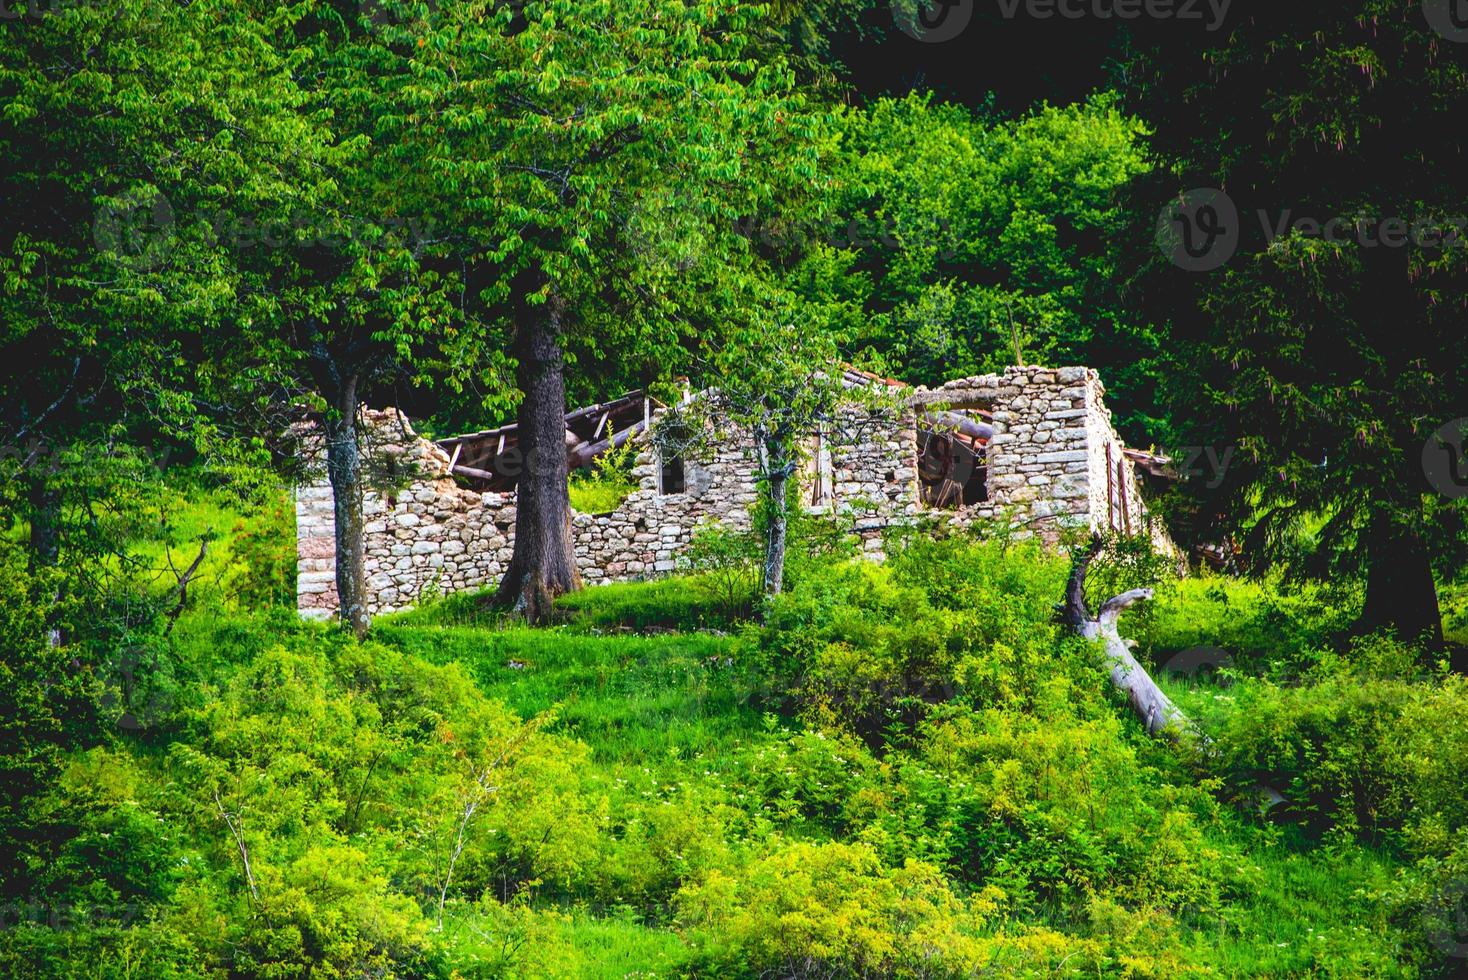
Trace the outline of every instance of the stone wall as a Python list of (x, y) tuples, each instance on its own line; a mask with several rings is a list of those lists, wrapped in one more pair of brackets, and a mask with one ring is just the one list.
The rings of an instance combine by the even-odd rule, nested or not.
[[(995, 433), (988, 450), (988, 501), (938, 515), (957, 526), (1001, 519), (1053, 543), (1067, 527), (1120, 530), (1123, 499), (1136, 532), (1147, 526), (1136, 475), (1112, 426), (1100, 378), (1091, 369), (1023, 367), (913, 391), (905, 410), (872, 413), (852, 407), (825, 433), (831, 494), (820, 506), (849, 515), (869, 557), (881, 558), (884, 530), (922, 517), (917, 474), (916, 411), (940, 407), (991, 410)], [(364, 413), (374, 450), (415, 472), (409, 484), (392, 495), (370, 491), (364, 497), (366, 564), (370, 611), (375, 614), (408, 607), (427, 591), (450, 593), (495, 584), (509, 561), (513, 546), (514, 493), (478, 493), (462, 488), (448, 475), (450, 458), (438, 446), (414, 434), (406, 418), (391, 409)], [(639, 455), (633, 472), (640, 486), (609, 514), (572, 513), (578, 566), (587, 584), (653, 577), (673, 571), (697, 528), (711, 521), (747, 529), (756, 495), (754, 446), (748, 439), (725, 442), (710, 460), (684, 462), (686, 492), (664, 495), (658, 485), (659, 464), (649, 448)], [(331, 494), (324, 480), (298, 489), (296, 500), (299, 553), (298, 604), (303, 615), (325, 617), (335, 612)], [(1152, 529), (1158, 544), (1175, 553), (1163, 530)]]
[[(392, 495), (370, 490), (364, 494), (365, 568), (371, 614), (390, 612), (411, 606), (425, 591), (447, 594), (495, 584), (502, 575), (512, 555), (515, 514), (515, 493), (477, 493), (459, 486), (449, 474), (450, 457), (438, 446), (416, 435), (407, 419), (394, 409), (365, 411), (364, 420), (372, 450), (415, 473), (409, 485)], [(596, 515), (573, 512), (573, 533), (580, 572), (587, 584), (643, 578), (672, 571), (699, 524), (719, 519), (734, 528), (747, 528), (756, 492), (752, 444), (724, 444), (711, 460), (685, 463), (685, 493), (661, 494), (658, 488), (658, 466), (650, 450), (639, 455), (633, 473), (640, 485), (614, 512)], [(339, 604), (334, 579), (331, 488), (324, 481), (300, 487), (296, 493), (298, 548), (298, 606), (303, 615), (322, 618), (335, 614)]]

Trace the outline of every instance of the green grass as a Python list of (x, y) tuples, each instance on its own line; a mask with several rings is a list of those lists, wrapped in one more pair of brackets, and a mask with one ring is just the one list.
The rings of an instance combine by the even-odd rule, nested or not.
[(552, 909), (521, 912), (515, 928), (506, 929), (504, 923), (470, 910), (446, 919), (442, 942), (452, 950), (452, 959), (462, 977), (573, 977), (588, 980), (616, 980), (680, 976), (688, 959), (688, 949), (675, 931), (641, 925), (630, 915), (597, 918), (579, 910), (561, 911)]
[(1408, 976), (1391, 955), (1397, 951), (1381, 937), (1389, 930), (1381, 904), (1362, 900), (1362, 896), (1388, 892), (1399, 866), (1386, 855), (1358, 846), (1331, 851), (1297, 839), (1291, 828), (1246, 825), (1230, 820), (1231, 826), (1217, 826), (1211, 836), (1245, 858), (1235, 873), (1242, 886), (1213, 920), (1189, 922), (1188, 935), (1196, 962), (1207, 963), (1221, 976), (1320, 976), (1325, 977)]
[(523, 628), (489, 631), (477, 628), (388, 624), (375, 627), (375, 637), (434, 663), (458, 662), (465, 666), (485, 693), (504, 702), (523, 715), (535, 715), (559, 704), (558, 730), (587, 742), (600, 760), (632, 761), (715, 748), (759, 729), (761, 715), (750, 704), (751, 687), (730, 662), (734, 643), (727, 637), (692, 634), (594, 636), (563, 628), (536, 630)]
[[(598, 587), (561, 600), (569, 625), (539, 630), (500, 625), (475, 599), (456, 597), (413, 612), (380, 619), (373, 632), (381, 640), (433, 661), (462, 663), (485, 692), (529, 716), (559, 704), (557, 730), (587, 742), (605, 778), (693, 785), (708, 781), (708, 760), (726, 758), (772, 739), (750, 683), (736, 662), (738, 638), (704, 632), (628, 632), (700, 620), (707, 591), (688, 578)], [(1330, 848), (1300, 838), (1298, 831), (1226, 811), (1205, 836), (1238, 866), (1229, 876), (1235, 889), (1216, 915), (1178, 922), (1191, 959), (1223, 976), (1405, 976), (1381, 934), (1382, 905), (1359, 898), (1388, 891), (1399, 863), (1366, 847)], [(676, 932), (644, 925), (630, 917), (595, 917), (585, 910), (536, 910), (536, 948), (522, 948), (503, 975), (538, 976), (537, 964), (556, 963), (569, 977), (678, 976), (689, 952)], [(1161, 678), (1162, 685), (1188, 712), (1226, 711), (1242, 682)], [(464, 910), (457, 924), (456, 953), (466, 965), (492, 958), (487, 951), (470, 952), (478, 914)]]
[[(559, 598), (555, 606), (565, 626), (589, 633), (628, 632), (725, 632), (737, 628), (743, 621), (725, 610), (715, 589), (702, 576), (690, 575), (592, 586)], [(496, 629), (512, 626), (512, 618), (492, 608), (493, 588), (457, 594), (424, 604), (412, 610), (379, 618), (378, 623), (405, 626), (454, 626)]]

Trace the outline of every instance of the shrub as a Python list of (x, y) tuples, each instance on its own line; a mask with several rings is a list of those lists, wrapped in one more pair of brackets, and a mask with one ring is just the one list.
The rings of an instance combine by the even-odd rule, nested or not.
[(1286, 583), (1278, 579), (1247, 581), (1204, 573), (1169, 584), (1159, 590), (1150, 615), (1127, 619), (1128, 635), (1137, 639), (1143, 652), (1160, 664), (1172, 653), (1196, 646), (1226, 650), (1234, 670), (1286, 680), (1296, 678), (1319, 663), (1347, 632), (1354, 613), (1351, 602), (1342, 600), (1339, 590), (1322, 583)]
[(1209, 760), (1237, 797), (1251, 800), (1261, 787), (1272, 787), (1317, 831), (1398, 843), (1413, 842), (1415, 852), (1433, 851), (1434, 827), (1468, 827), (1468, 790), (1459, 776), (1468, 766), (1468, 678), (1450, 676), (1433, 681), (1402, 676), (1396, 669), (1414, 662), (1417, 652), (1394, 641), (1376, 638), (1357, 643), (1350, 655), (1322, 665), (1302, 683), (1286, 687), (1261, 681), (1241, 686), (1227, 706), (1204, 719), (1214, 737)]
[(243, 609), (261, 609), (279, 606), (294, 607), (296, 597), (297, 555), (293, 513), (284, 494), (275, 494), (262, 509), (235, 522), (230, 539), (230, 550), (234, 560), (225, 574), (224, 591)]
[(934, 867), (913, 861), (894, 871), (883, 867), (873, 850), (865, 845), (792, 843), (756, 860), (732, 875), (717, 872), (678, 893), (679, 921), (696, 932), (711, 971), (792, 977), (863, 976), (960, 976), (972, 972), (983, 960), (984, 946), (977, 937), (983, 923), (979, 910), (993, 911), (993, 899), (987, 896), (971, 907), (953, 893)]
[(807, 575), (793, 589), (770, 604), (764, 629), (752, 638), (748, 654), (792, 693), (798, 708), (817, 724), (844, 727), (875, 745), (887, 734), (913, 731), (936, 705), (955, 697), (972, 706), (1004, 704), (1019, 711), (1032, 706), (1057, 684), (1072, 683), (1085, 699), (1096, 703), (1101, 691), (1087, 647), (1064, 636), (1054, 623), (1054, 605), (1064, 579), (1064, 564), (1042, 557), (1036, 546), (954, 539), (939, 541), (915, 539), (899, 545), (884, 567), (863, 562), (829, 563)]
[(598, 456), (589, 467), (576, 470), (572, 473), (569, 483), (570, 505), (577, 511), (589, 514), (602, 514), (616, 510), (627, 497), (640, 487), (631, 474), (632, 464), (638, 450), (633, 441), (630, 440), (621, 447), (610, 449)]
[(697, 575), (696, 582), (730, 620), (750, 616), (760, 587), (759, 542), (752, 532), (732, 530), (719, 522), (711, 522), (696, 529), (683, 560), (684, 564)]
[(848, 832), (856, 827), (867, 806), (865, 799), (870, 792), (880, 792), (877, 760), (862, 744), (840, 732), (783, 733), (783, 739), (751, 746), (735, 760), (736, 779), (752, 801), (746, 806), (755, 807), (784, 830), (813, 830), (817, 832)]

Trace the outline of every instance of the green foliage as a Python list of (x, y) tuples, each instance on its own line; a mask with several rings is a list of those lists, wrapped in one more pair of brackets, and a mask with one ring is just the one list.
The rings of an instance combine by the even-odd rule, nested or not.
[[(1127, 207), (1144, 216), (1193, 188), (1224, 188), (1238, 215), (1223, 266), (1208, 274), (1188, 274), (1171, 265), (1157, 247), (1154, 222), (1137, 220), (1122, 240), (1140, 304), (1168, 336), (1161, 395), (1179, 431), (1169, 442), (1234, 454), (1215, 485), (1192, 487), (1210, 532), (1237, 535), (1258, 567), (1275, 564), (1297, 575), (1368, 581), (1361, 625), (1438, 638), (1440, 617), (1431, 595), (1431, 567), (1463, 564), (1463, 501), (1423, 479), (1423, 454), (1435, 431), (1462, 415), (1464, 375), (1453, 369), (1468, 353), (1461, 324), (1462, 247), (1433, 237), (1462, 203), (1455, 175), (1435, 162), (1459, 147), (1450, 127), (1468, 90), (1468, 66), (1458, 51), (1442, 58), (1443, 40), (1428, 16), (1407, 15), (1394, 0), (1367, 0), (1319, 18), (1296, 6), (1276, 5), (1242, 20), (1203, 55), (1153, 37), (1140, 39), (1125, 62), (1124, 104), (1150, 123), (1147, 141), (1162, 165), (1130, 190)], [(1396, 224), (1415, 230), (1400, 247), (1382, 244)]]
[(1165, 580), (1149, 615), (1128, 620), (1130, 632), (1155, 664), (1163, 664), (1180, 651), (1205, 647), (1226, 654), (1232, 668), (1289, 682), (1314, 668), (1347, 633), (1360, 599), (1332, 583), (1291, 583), (1276, 576), (1263, 580), (1243, 580), (1204, 573), (1179, 580)]
[(598, 514), (614, 511), (628, 496), (639, 488), (639, 484), (630, 473), (639, 447), (630, 440), (621, 447), (610, 449), (595, 459), (590, 469), (579, 470), (572, 474), (569, 485), (571, 507), (583, 513)]
[(884, 867), (874, 851), (864, 845), (794, 843), (774, 850), (734, 876), (715, 874), (678, 895), (681, 921), (712, 935), (707, 967), (715, 972), (761, 975), (771, 973), (795, 977), (838, 975), (883, 976), (960, 976), (970, 972), (980, 963), (980, 946), (975, 937), (982, 920), (953, 893), (935, 868), (914, 862), (894, 871)]
[(695, 580), (705, 588), (721, 610), (731, 618), (749, 615), (757, 598), (759, 583), (759, 541), (753, 534), (730, 529), (718, 522), (711, 522), (696, 529), (684, 556), (687, 566), (699, 577)]
[(0, 880), (8, 894), (16, 894), (26, 873), (23, 856), (26, 841), (35, 831), (34, 799), (55, 777), (65, 762), (65, 750), (90, 741), (99, 695), (94, 679), (74, 662), (72, 652), (49, 642), (47, 624), (48, 600), (61, 576), (55, 569), (27, 575), (22, 554), (11, 542), (0, 539), (0, 563), (6, 570), (0, 577), (0, 704)]
[[(696, 633), (700, 623), (725, 623), (698, 578), (598, 587), (570, 599), (571, 624), (548, 630), (499, 627), (456, 597), (378, 622), (368, 643), (296, 621), (291, 611), (243, 617), (206, 589), (157, 650), (141, 730), (116, 727), (47, 749), (14, 827), (24, 922), (0, 935), (0, 964), (27, 964), (27, 974), (125, 976), (130, 964), (150, 974), (438, 976), (825, 973), (1030, 976), (1187, 973), (1362, 976), (1440, 964), (1434, 924), (1462, 866), (1461, 684), (1391, 679), (1412, 661), (1397, 644), (1366, 644), (1330, 660), (1328, 636), (1312, 641), (1308, 689), (1274, 688), (1237, 669), (1231, 688), (1199, 686), (1195, 714), (1213, 736), (1211, 753), (1178, 756), (1143, 737), (1089, 648), (1062, 635), (1049, 620), (1067, 565), (1026, 542), (917, 536), (890, 541), (887, 565), (809, 560), (763, 625), (737, 637)], [(1174, 638), (1205, 627), (1221, 587), (1237, 608), (1261, 608), (1260, 586), (1215, 582), (1173, 589), (1150, 632)], [(1260, 822), (1248, 789), (1266, 771), (1293, 802)], [(1274, 610), (1311, 636), (1313, 607), (1303, 596)], [(209, 501), (176, 520), (185, 533), (220, 516)], [(16, 730), (45, 735), (45, 717), (18, 711)], [(234, 542), (220, 541), (220, 561), (233, 568)]]
[(235, 562), (226, 574), (224, 588), (243, 609), (253, 609), (293, 606), (295, 600), (297, 559), (294, 530), (294, 514), (285, 495), (279, 494), (269, 500), (261, 510), (235, 524), (230, 534), (230, 549)]
[(883, 353), (904, 380), (932, 385), (952, 378), (995, 371), (1016, 363), (1016, 342), (1023, 363), (1081, 363), (1101, 368), (1130, 429), (1155, 411), (1145, 360), (1158, 343), (1119, 298), (1108, 243), (1128, 219), (1115, 192), (1148, 167), (1141, 143), (1143, 125), (1122, 113), (1108, 94), (1068, 107), (1040, 106), (1017, 120), (1002, 120), (916, 92), (901, 99), (884, 98), (846, 116), (844, 152), (837, 161), (839, 214), (861, 233), (852, 268), (863, 278), (840, 282), (842, 298), (861, 305), (865, 314), (856, 327), (861, 342)]
[(871, 741), (895, 727), (904, 732), (926, 717), (932, 705), (957, 696), (974, 705), (1034, 705), (1058, 679), (1053, 672), (1053, 647), (1063, 642), (1053, 620), (1053, 597), (1060, 594), (1065, 572), (1062, 563), (1043, 559), (1032, 544), (1008, 550), (998, 543), (975, 545), (962, 540), (931, 541), (916, 536), (903, 546), (898, 542), (888, 565), (834, 564), (800, 582), (791, 595), (772, 604), (755, 655), (776, 676), (783, 675), (799, 706), (811, 717), (853, 729)]

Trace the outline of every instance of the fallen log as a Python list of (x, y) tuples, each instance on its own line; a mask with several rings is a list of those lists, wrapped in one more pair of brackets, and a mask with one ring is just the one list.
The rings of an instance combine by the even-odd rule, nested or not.
[(1174, 741), (1184, 734), (1194, 732), (1194, 726), (1184, 713), (1173, 704), (1133, 655), (1119, 633), (1118, 622), (1121, 613), (1138, 602), (1153, 599), (1152, 589), (1133, 590), (1106, 600), (1095, 617), (1091, 615), (1084, 596), (1084, 582), (1089, 565), (1101, 548), (1100, 538), (1093, 538), (1088, 548), (1076, 556), (1067, 584), (1065, 598), (1061, 608), (1061, 619), (1088, 640), (1101, 639), (1105, 657), (1111, 669), (1110, 678), (1113, 685), (1126, 694), (1134, 710), (1150, 735), (1160, 735)]

